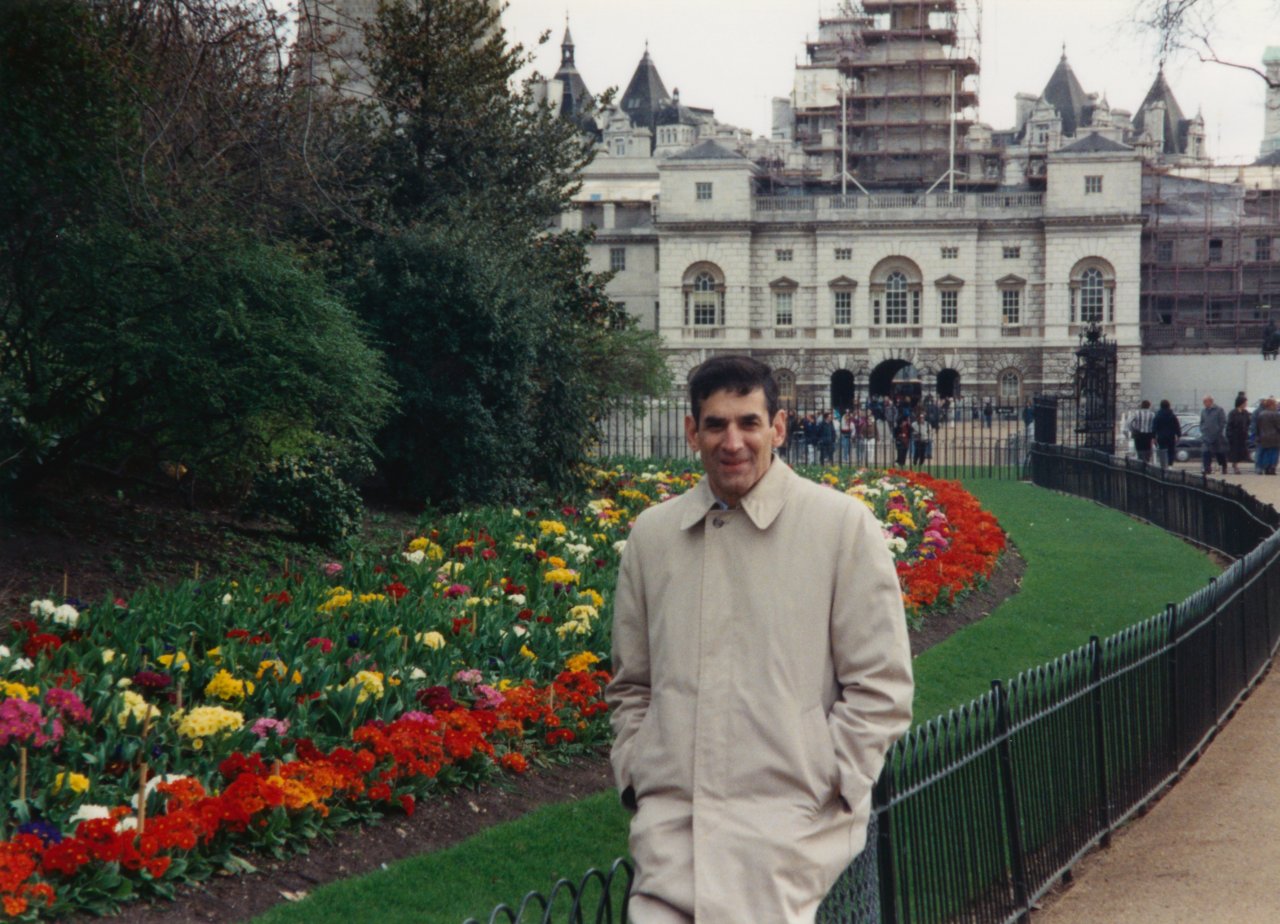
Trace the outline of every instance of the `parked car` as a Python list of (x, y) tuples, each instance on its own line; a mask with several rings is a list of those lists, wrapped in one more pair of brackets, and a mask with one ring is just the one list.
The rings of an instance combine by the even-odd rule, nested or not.
[(1199, 423), (1187, 423), (1180, 421), (1182, 425), (1182, 434), (1175, 447), (1174, 454), (1175, 461), (1184, 462), (1201, 459), (1203, 449), (1203, 439)]

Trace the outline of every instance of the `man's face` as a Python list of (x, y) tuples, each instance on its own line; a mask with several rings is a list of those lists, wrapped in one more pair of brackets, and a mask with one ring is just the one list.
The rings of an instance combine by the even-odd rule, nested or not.
[(713, 494), (731, 506), (735, 506), (766, 472), (771, 462), (773, 449), (785, 441), (785, 413), (780, 410), (770, 421), (763, 389), (756, 389), (745, 396), (721, 389), (707, 397), (701, 404), (701, 421), (695, 421), (691, 414), (686, 416), (686, 435), (690, 448), (699, 453)]
[(1214, 404), (1212, 396), (1206, 396), (1203, 400), (1203, 404), (1205, 408), (1209, 408)]

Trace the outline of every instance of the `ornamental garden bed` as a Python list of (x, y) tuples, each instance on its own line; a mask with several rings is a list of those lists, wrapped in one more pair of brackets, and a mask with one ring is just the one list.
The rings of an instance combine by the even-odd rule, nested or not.
[[(10, 918), (110, 911), (129, 898), (172, 895), (180, 884), (248, 868), (254, 856), (283, 857), (338, 829), (387, 815), (410, 817), (424, 800), (600, 750), (609, 736), (602, 694), (609, 641), (609, 599), (628, 526), (642, 508), (689, 489), (696, 474), (614, 469), (598, 473), (592, 498), (579, 505), (533, 510), (474, 511), (440, 520), (386, 555), (359, 554), (315, 566), (147, 589), (89, 605), (38, 597), (7, 626), (0, 659), (0, 754), (10, 768), (0, 856), (0, 897)], [(916, 624), (990, 575), (1006, 544), (1000, 528), (957, 486), (912, 473), (821, 474), (831, 488), (858, 495), (876, 512), (896, 558), (910, 616)]]

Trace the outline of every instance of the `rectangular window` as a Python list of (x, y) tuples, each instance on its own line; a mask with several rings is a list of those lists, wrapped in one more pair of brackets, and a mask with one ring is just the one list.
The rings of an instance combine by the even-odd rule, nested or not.
[(1210, 239), (1208, 243), (1208, 263), (1221, 263), (1223, 260), (1223, 241), (1220, 239)]
[(1158, 263), (1172, 263), (1174, 256), (1174, 242), (1171, 240), (1159, 240), (1156, 244), (1156, 259)]
[(654, 330), (658, 330), (660, 327), (660, 302), (655, 299), (653, 307)]
[(1084, 192), (1087, 194), (1101, 194), (1103, 190), (1103, 177), (1099, 175), (1089, 175), (1084, 177), (1085, 181)]
[(834, 296), (834, 308), (833, 317), (834, 325), (839, 327), (850, 326), (852, 322), (852, 291), (835, 291)]
[(1002, 254), (1004, 259), (1020, 259), (1020, 246), (1014, 246), (1006, 245), (1002, 247)]
[(777, 262), (792, 262), (793, 258), (793, 250), (788, 248), (789, 249), (779, 249), (775, 250), (775, 255)]
[(1003, 289), (1001, 293), (1002, 311), (1002, 323), (1006, 325), (1020, 325), (1020, 303), (1021, 289)]
[(1271, 258), (1271, 238), (1257, 238), (1255, 241), (1255, 261), (1260, 262), (1270, 262)]
[(945, 246), (941, 248), (941, 259), (948, 260), (958, 259), (959, 250), (958, 246)]
[(783, 292), (774, 292), (775, 326), (782, 327), (790, 327), (793, 323), (793, 293), (789, 291)]
[(696, 195), (696, 199), (700, 201), (712, 200), (712, 182), (697, 182), (695, 185)]
[(655, 247), (654, 252), (654, 271), (657, 272), (660, 270), (660, 248)]
[(958, 292), (954, 290), (941, 290), (940, 295), (940, 323), (945, 326), (953, 326), (958, 324)]
[(850, 261), (852, 258), (852, 248), (835, 248), (834, 253), (834, 259), (837, 261)]
[(615, 273), (625, 271), (626, 267), (626, 249), (622, 247), (610, 248), (610, 271)]

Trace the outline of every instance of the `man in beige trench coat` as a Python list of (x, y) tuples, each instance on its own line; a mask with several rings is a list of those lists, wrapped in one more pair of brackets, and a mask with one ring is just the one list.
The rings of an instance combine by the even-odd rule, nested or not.
[(769, 367), (745, 357), (713, 357), (690, 377), (692, 413), (685, 421), (688, 444), (700, 454), (706, 473), (696, 489), (644, 512), (635, 523), (623, 553), (615, 602), (612, 681), (608, 689), (615, 739), (611, 760), (623, 803), (634, 810), (629, 845), (636, 864), (629, 919), (639, 924), (787, 924), (813, 921), (819, 902), (864, 844), (872, 789), (889, 746), (909, 725), (913, 689), (909, 648), (897, 573), (875, 517), (860, 501), (796, 476), (773, 452), (786, 439), (785, 417)]

